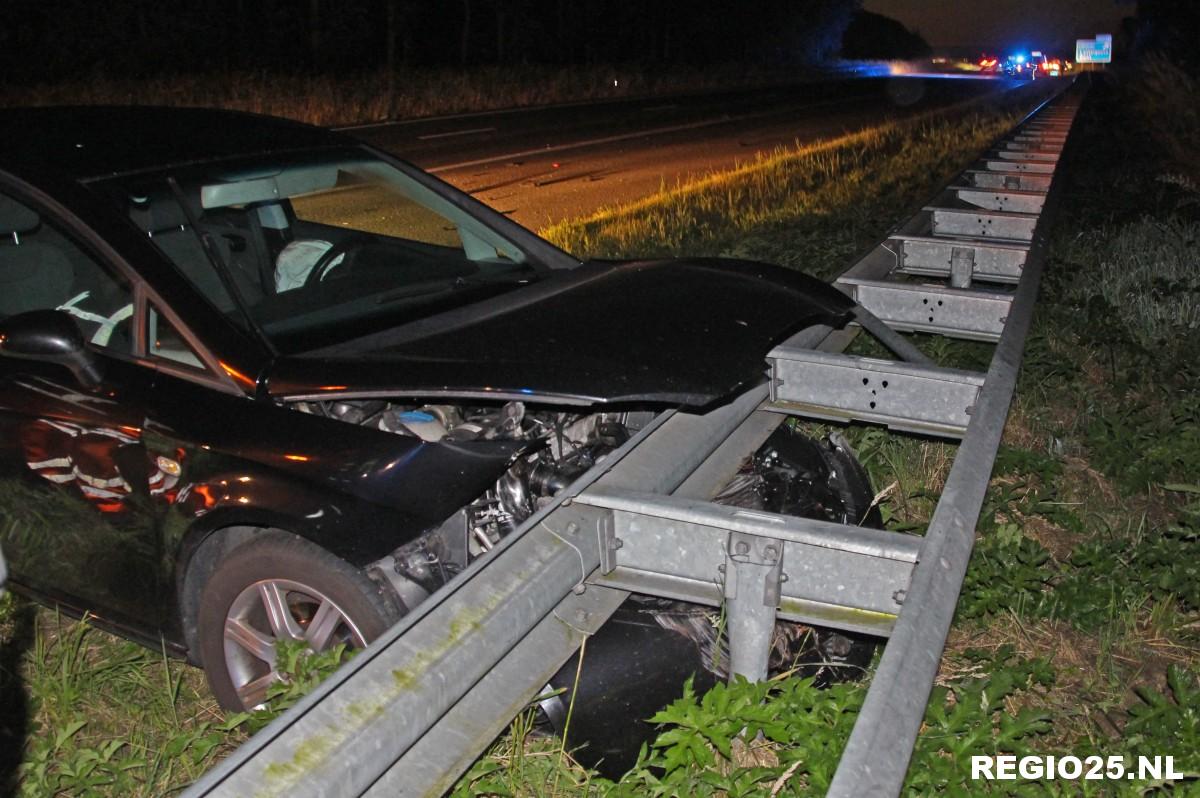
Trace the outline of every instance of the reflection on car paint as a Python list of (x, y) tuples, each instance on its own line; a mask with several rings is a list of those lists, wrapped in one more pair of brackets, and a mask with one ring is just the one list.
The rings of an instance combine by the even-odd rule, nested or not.
[[(73, 486), (102, 512), (117, 513), (126, 510), (125, 499), (134, 491), (118, 466), (120, 450), (125, 447), (137, 447), (141, 453), (140, 430), (121, 430), (99, 427), (88, 428), (75, 424), (47, 419), (37, 419), (22, 429), (21, 438), (29, 468), (40, 477), (62, 487)], [(159, 466), (160, 458), (147, 459), (149, 465), (147, 487), (151, 495), (173, 502), (177, 494), (178, 474), (166, 474)]]

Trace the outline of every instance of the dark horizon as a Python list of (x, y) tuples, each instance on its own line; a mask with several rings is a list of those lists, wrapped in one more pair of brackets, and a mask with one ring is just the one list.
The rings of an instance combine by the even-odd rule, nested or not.
[(1051, 49), (1073, 53), (1075, 38), (1093, 38), (1098, 33), (1119, 34), (1123, 18), (1137, 15), (1137, 0), (991, 0), (966, 4), (958, 0), (864, 0), (863, 9), (893, 17), (920, 33), (935, 50), (963, 55), (1017, 48)]

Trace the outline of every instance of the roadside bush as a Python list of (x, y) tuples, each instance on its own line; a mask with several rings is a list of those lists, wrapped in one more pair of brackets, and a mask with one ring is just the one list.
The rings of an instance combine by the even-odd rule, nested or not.
[(1144, 58), (1133, 80), (1127, 87), (1126, 98), (1140, 116), (1146, 133), (1154, 142), (1162, 153), (1182, 171), (1192, 186), (1200, 185), (1200, 81), (1162, 55), (1152, 55)]
[[(1076, 239), (1065, 256), (1075, 271), (1066, 299), (1084, 311), (1088, 321), (1108, 327), (1111, 338), (1130, 342), (1149, 352), (1177, 356), (1194, 354), (1200, 321), (1200, 223), (1173, 216), (1164, 216), (1157, 218), (1147, 218), (1115, 228), (1099, 228), (1085, 232)], [(1113, 336), (1114, 323), (1118, 328)]]

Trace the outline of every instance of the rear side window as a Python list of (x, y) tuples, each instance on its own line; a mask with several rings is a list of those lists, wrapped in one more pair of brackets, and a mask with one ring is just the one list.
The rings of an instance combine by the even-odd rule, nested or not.
[(199, 370), (204, 370), (204, 365), (201, 359), (185, 338), (158, 310), (155, 306), (149, 305), (147, 317), (147, 354), (153, 358), (162, 358), (178, 365), (182, 365)]
[(58, 309), (73, 317), (91, 344), (129, 355), (133, 348), (132, 319), (134, 314), (133, 293), (129, 283), (78, 244), (63, 228), (35, 206), (6, 193), (0, 193), (0, 317), (7, 317), (34, 310)]

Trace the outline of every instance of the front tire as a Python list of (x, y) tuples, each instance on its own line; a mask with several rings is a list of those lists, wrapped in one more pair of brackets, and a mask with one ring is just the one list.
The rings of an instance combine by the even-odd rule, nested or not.
[(343, 643), (349, 648), (362, 648), (385, 631), (401, 615), (395, 603), (383, 594), (382, 589), (354, 567), (301, 537), (269, 530), (234, 549), (221, 560), (201, 592), (197, 621), (200, 660), (212, 691), (223, 709), (237, 711), (253, 709), (264, 704), (268, 687), (281, 678), (275, 666), (275, 645), (281, 639), (305, 642), (315, 653)]

